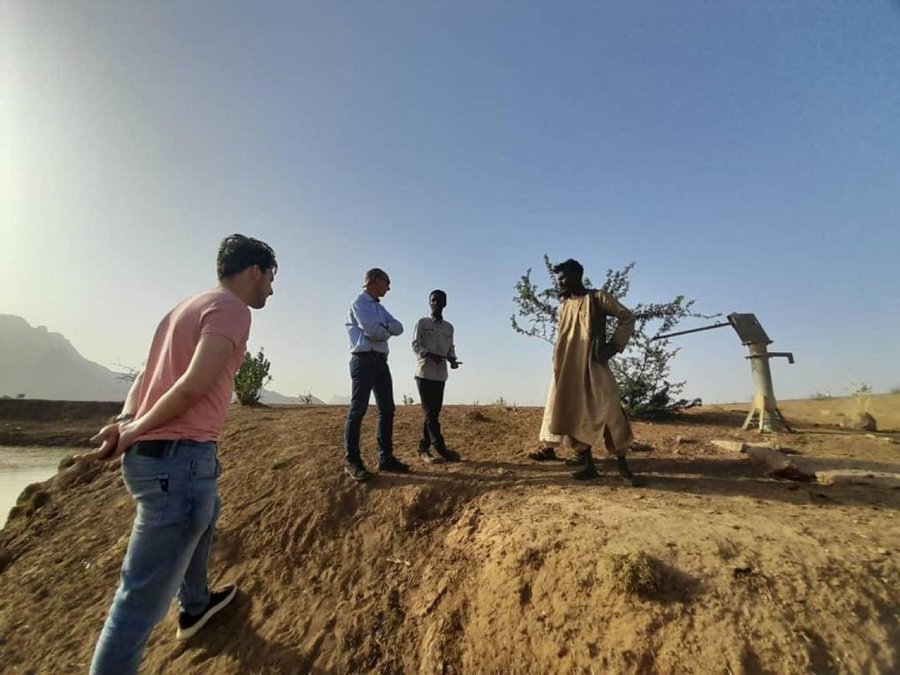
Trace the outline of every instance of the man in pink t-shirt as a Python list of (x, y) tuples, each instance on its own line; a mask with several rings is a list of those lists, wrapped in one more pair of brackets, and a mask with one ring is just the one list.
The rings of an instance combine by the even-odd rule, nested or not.
[(236, 585), (211, 592), (207, 584), (207, 562), (215, 524), (221, 508), (216, 486), (221, 469), (215, 452), (233, 390), (234, 376), (244, 358), (251, 323), (250, 308), (262, 309), (270, 295), (277, 266), (274, 251), (262, 241), (234, 234), (221, 242), (217, 262), (219, 286), (181, 302), (163, 318), (155, 332), (146, 365), (129, 390), (121, 415), (90, 440), (101, 447), (78, 458), (85, 462), (109, 460), (121, 456), (124, 482), (138, 506), (114, 601), (97, 643), (91, 668), (91, 674), (137, 673), (144, 648), (154, 626), (162, 619), (176, 593), (179, 603), (177, 638), (190, 638), (235, 597)]

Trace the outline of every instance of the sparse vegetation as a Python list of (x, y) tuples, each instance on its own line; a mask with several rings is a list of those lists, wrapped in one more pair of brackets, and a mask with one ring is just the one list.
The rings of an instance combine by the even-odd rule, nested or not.
[[(630, 306), (636, 317), (634, 334), (625, 351), (609, 361), (609, 365), (620, 387), (623, 406), (635, 417), (654, 418), (688, 406), (690, 401), (676, 397), (682, 392), (685, 382), (669, 382), (671, 362), (679, 350), (670, 346), (668, 340), (653, 340), (654, 336), (670, 332), (685, 318), (713, 318), (719, 315), (703, 315), (691, 310), (696, 300), (688, 300), (681, 294), (669, 301), (662, 303), (640, 303)], [(515, 285), (514, 301), (518, 312), (510, 317), (511, 327), (518, 333), (554, 344), (556, 336), (558, 293), (550, 259), (546, 254), (543, 261), (551, 284), (543, 289), (531, 278), (532, 269), (528, 269)], [(630, 275), (636, 263), (632, 262), (619, 271), (608, 269), (602, 288), (627, 305), (626, 297), (630, 288)], [(589, 288), (593, 286), (586, 276), (583, 283)], [(609, 324), (608, 329), (611, 335), (614, 326)]]
[(850, 395), (855, 399), (857, 411), (860, 412), (867, 412), (873, 391), (872, 387), (868, 384), (864, 382), (852, 382), (850, 388)]
[(298, 396), (300, 403), (304, 405), (311, 405), (313, 401), (313, 396), (308, 390), (306, 393)]
[(412, 396), (408, 394), (404, 394), (402, 397), (402, 401), (403, 405), (414, 405), (415, 402), (413, 397)]
[(254, 405), (258, 403), (264, 386), (273, 379), (269, 374), (271, 363), (264, 355), (264, 351), (261, 347), (256, 356), (251, 356), (249, 350), (245, 355), (244, 361), (235, 375), (235, 393), (241, 405)]
[(123, 364), (120, 362), (116, 362), (115, 367), (120, 370), (116, 373), (116, 379), (122, 382), (132, 383), (140, 373), (142, 369)]
[(660, 593), (662, 586), (662, 577), (659, 564), (653, 557), (642, 551), (614, 554), (609, 556), (609, 565), (613, 588), (620, 592), (645, 598), (652, 598)]

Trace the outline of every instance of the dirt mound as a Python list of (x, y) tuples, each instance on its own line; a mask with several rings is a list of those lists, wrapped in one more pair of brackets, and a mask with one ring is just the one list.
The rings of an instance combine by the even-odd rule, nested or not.
[(771, 529), (771, 520), (760, 508), (754, 517), (698, 510), (696, 522), (686, 521), (684, 511), (643, 498), (636, 506), (625, 491), (605, 496), (601, 505), (587, 489), (576, 493), (562, 488), (512, 501), (495, 494), (480, 501), (474, 526), (471, 517), (446, 538), (447, 548), (466, 557), (466, 565), (439, 564), (419, 600), (418, 614), (428, 616), (440, 639), (425, 642), (419, 654), (423, 672), (440, 672), (448, 665), (458, 665), (458, 672), (587, 672), (592, 664), (596, 672), (721, 672), (725, 663), (734, 672), (845, 672), (890, 671), (896, 664), (896, 652), (884, 653), (881, 663), (872, 662), (873, 647), (887, 645), (898, 633), (887, 586), (875, 595), (854, 587), (859, 576), (854, 563), (839, 560), (803, 527), (779, 531), (779, 538), (759, 536)]
[(841, 425), (842, 428), (853, 430), (877, 431), (877, 421), (873, 416), (865, 412), (858, 411), (845, 417)]
[[(538, 433), (541, 409), (448, 407), (444, 419), (449, 443), (463, 452), (462, 464), (415, 465), (410, 476), (381, 475), (361, 486), (341, 474), (342, 408), (234, 409), (221, 445), (223, 510), (211, 562), (213, 578), (238, 581), (242, 589), (233, 607), (192, 640), (176, 643), (174, 611), (152, 635), (145, 657), (145, 673), (377, 672), (382, 673), (544, 672), (705, 673), (811, 672), (888, 673), (900, 669), (900, 623), (896, 614), (900, 491), (775, 480), (741, 455), (712, 446), (713, 439), (753, 440), (756, 436), (694, 416), (675, 422), (636, 425), (636, 436), (650, 448), (632, 460), (650, 485), (640, 490), (622, 487), (609, 461), (599, 463), (604, 477), (592, 485), (575, 484), (560, 463), (530, 463), (521, 452)], [(87, 470), (65, 465), (58, 477), (28, 491), (22, 511), (0, 534), (0, 630), (4, 672), (84, 672), (113, 593), (134, 510), (114, 466)], [(897, 463), (896, 446), (866, 435), (830, 432), (778, 437), (800, 454)], [(400, 407), (395, 427), (398, 456), (411, 461), (422, 424), (416, 408)], [(374, 463), (372, 414), (364, 424), (367, 462)]]

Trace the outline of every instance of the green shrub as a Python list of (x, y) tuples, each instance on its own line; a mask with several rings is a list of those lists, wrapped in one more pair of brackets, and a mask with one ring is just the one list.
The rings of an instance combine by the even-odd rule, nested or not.
[(264, 357), (264, 351), (261, 347), (256, 356), (251, 356), (249, 350), (245, 355), (244, 361), (235, 375), (235, 393), (241, 405), (253, 405), (258, 404), (263, 388), (273, 378), (269, 375), (270, 361)]

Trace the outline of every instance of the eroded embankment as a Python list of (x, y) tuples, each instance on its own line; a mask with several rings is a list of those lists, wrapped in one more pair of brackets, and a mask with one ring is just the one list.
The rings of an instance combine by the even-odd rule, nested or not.
[[(523, 458), (540, 422), (539, 409), (450, 408), (445, 415), (447, 435), (467, 460), (457, 465), (416, 465), (411, 476), (381, 476), (361, 487), (340, 474), (341, 408), (234, 410), (221, 446), (223, 510), (210, 569), (216, 579), (240, 581), (242, 591), (233, 607), (193, 640), (180, 644), (174, 640), (174, 613), (153, 633), (145, 659), (146, 672), (407, 672), (665, 672), (893, 672), (898, 668), (897, 568), (898, 492), (799, 484), (769, 479), (744, 458), (721, 452), (706, 442), (713, 437), (741, 437), (733, 428), (688, 423), (637, 425), (637, 436), (651, 448), (633, 461), (650, 481), (646, 490), (625, 489), (609, 473), (592, 485), (575, 484), (560, 463), (536, 464)], [(0, 535), (0, 595), (6, 599), (0, 613), (3, 667), (12, 672), (84, 672), (115, 585), (134, 510), (114, 466), (69, 469), (29, 494), (21, 512)], [(855, 437), (804, 437), (803, 452), (835, 451), (850, 439), (859, 454), (877, 455), (891, 450)], [(396, 429), (398, 455), (410, 460), (420, 426), (419, 410), (399, 408)], [(363, 434), (370, 448), (374, 421), (367, 419)]]

